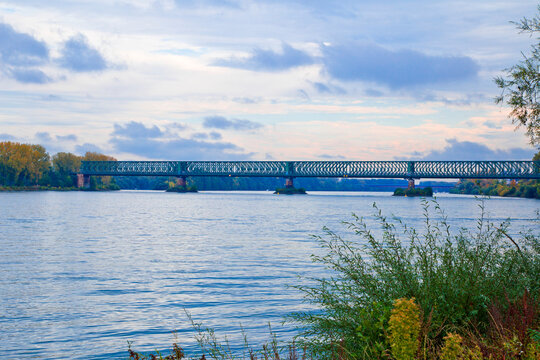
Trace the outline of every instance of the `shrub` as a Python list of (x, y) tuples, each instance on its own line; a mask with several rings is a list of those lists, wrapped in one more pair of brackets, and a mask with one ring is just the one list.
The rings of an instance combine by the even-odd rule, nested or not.
[(456, 360), (461, 358), (464, 351), (462, 344), (462, 337), (456, 334), (450, 333), (445, 336), (443, 346), (441, 350), (440, 359), (443, 360)]
[(397, 360), (413, 360), (417, 352), (419, 346), (420, 322), (420, 310), (414, 299), (399, 299), (395, 301), (389, 321), (389, 340), (393, 356)]
[(463, 340), (461, 336), (454, 333), (450, 333), (445, 336), (443, 346), (442, 346), (439, 359), (442, 360), (480, 360), (484, 359), (480, 350), (478, 347), (469, 348), (463, 345)]
[(489, 307), (488, 312), (490, 316), (489, 328), (486, 334), (482, 335), (477, 332), (469, 332), (467, 338), (469, 342), (482, 350), (486, 358), (501, 359), (537, 359), (537, 347), (538, 343), (535, 339), (534, 335), (538, 328), (540, 319), (538, 299), (531, 297), (527, 291), (520, 297), (512, 301), (508, 298), (500, 300), (495, 300)]
[[(300, 332), (298, 341), (319, 358), (331, 358), (337, 349), (352, 358), (363, 359), (387, 358), (387, 353), (381, 343), (394, 299), (415, 298), (423, 313), (430, 315), (423, 325), (422, 345), (425, 351), (434, 351), (441, 346), (445, 335), (451, 332), (473, 329), (479, 334), (486, 335), (489, 327), (489, 307), (496, 301), (507, 297), (513, 301), (527, 291), (537, 303), (540, 287), (540, 241), (536, 236), (524, 235), (518, 242), (507, 234), (508, 223), (495, 225), (485, 219), (483, 204), (475, 232), (462, 229), (453, 234), (437, 202), (424, 200), (424, 230), (420, 233), (404, 224), (398, 219), (390, 220), (375, 206), (375, 216), (381, 225), (382, 235), (375, 236), (362, 218), (354, 217), (353, 221), (344, 223), (355, 237), (346, 239), (335, 232), (325, 228), (325, 236), (314, 236), (326, 251), (325, 255), (312, 257), (313, 261), (322, 264), (331, 271), (332, 276), (313, 279), (310, 284), (294, 286), (305, 294), (305, 300), (317, 306), (319, 310), (294, 313), (288, 318), (297, 324)], [(439, 220), (434, 222), (431, 218), (433, 209)]]
[(174, 192), (183, 193), (194, 192), (198, 192), (197, 188), (194, 186), (175, 186), (173, 187), (169, 187), (167, 190), (166, 188), (166, 192)]
[(427, 187), (425, 188), (421, 188), (405, 189), (399, 188), (395, 190), (393, 195), (396, 196), (401, 196), (414, 197), (418, 196), (425, 197), (432, 197), (433, 195), (433, 191), (431, 187)]
[(275, 190), (274, 194), (283, 194), (287, 195), (302, 194), (306, 194), (306, 190), (303, 188), (297, 188), (289, 187), (287, 188), (279, 188)]

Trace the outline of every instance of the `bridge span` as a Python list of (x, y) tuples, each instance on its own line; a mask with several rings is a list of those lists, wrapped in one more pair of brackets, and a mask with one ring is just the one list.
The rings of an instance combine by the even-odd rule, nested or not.
[(409, 185), (414, 187), (414, 180), (422, 178), (473, 179), (540, 179), (540, 161), (83, 161), (77, 177), (77, 183), (79, 187), (87, 186), (90, 176), (175, 176), (179, 185), (185, 185), (187, 176), (276, 177), (286, 178), (286, 187), (293, 187), (293, 178), (300, 177), (376, 178), (401, 178), (409, 180)]

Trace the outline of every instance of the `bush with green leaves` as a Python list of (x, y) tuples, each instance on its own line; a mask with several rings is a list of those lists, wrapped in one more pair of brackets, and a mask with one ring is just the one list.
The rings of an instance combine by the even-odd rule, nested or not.
[(363, 219), (355, 216), (353, 220), (343, 224), (353, 233), (346, 237), (325, 228), (324, 236), (314, 236), (326, 251), (325, 255), (312, 257), (313, 261), (326, 267), (332, 275), (328, 277), (311, 279), (308, 284), (294, 286), (304, 293), (305, 299), (319, 310), (294, 313), (288, 319), (297, 324), (300, 334), (296, 340), (316, 358), (334, 358), (337, 353), (345, 354), (345, 358), (358, 359), (388, 358), (389, 346), (386, 335), (393, 302), (401, 298), (415, 298), (422, 312), (421, 351), (435, 353), (448, 333), (470, 329), (481, 335), (487, 333), (490, 321), (488, 308), (495, 302), (506, 298), (515, 299), (527, 292), (538, 302), (540, 285), (540, 239), (532, 234), (521, 234), (517, 241), (509, 235), (507, 221), (497, 226), (486, 219), (483, 202), (480, 206), (481, 214), (475, 230), (460, 229), (453, 233), (438, 202), (424, 201), (424, 229), (419, 233), (396, 218), (389, 219), (374, 205), (375, 216), (381, 226), (381, 235), (374, 235)]
[(397, 360), (415, 360), (418, 349), (419, 336), (421, 327), (419, 306), (415, 303), (414, 299), (397, 299), (394, 304), (389, 321), (388, 337), (393, 357)]
[(417, 188), (405, 189), (399, 188), (395, 190), (393, 195), (395, 196), (399, 196), (416, 197), (416, 196), (423, 197), (432, 197), (433, 195), (433, 190), (430, 186), (425, 188)]

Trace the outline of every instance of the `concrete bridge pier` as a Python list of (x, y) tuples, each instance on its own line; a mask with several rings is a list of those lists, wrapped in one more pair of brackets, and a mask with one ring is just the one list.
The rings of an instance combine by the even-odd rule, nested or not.
[(76, 186), (79, 188), (89, 188), (90, 186), (90, 175), (88, 175), (79, 173), (77, 174), (76, 175)]
[(180, 177), (176, 177), (176, 186), (179, 187), (186, 187), (187, 185), (187, 177), (185, 176), (178, 176)]
[(291, 177), (287, 177), (286, 180), (285, 184), (285, 188), (294, 188), (293, 178), (294, 179), (291, 175)]
[(415, 180), (412, 178), (407, 179), (408, 181), (408, 187), (409, 191), (411, 189), (415, 189)]

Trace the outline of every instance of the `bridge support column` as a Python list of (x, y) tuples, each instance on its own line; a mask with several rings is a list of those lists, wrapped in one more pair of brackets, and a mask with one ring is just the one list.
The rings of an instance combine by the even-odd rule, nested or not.
[(76, 173), (76, 186), (79, 188), (89, 188), (90, 186), (90, 175), (82, 174), (78, 173), (77, 175)]
[(176, 186), (179, 187), (186, 187), (187, 183), (187, 181), (186, 176), (181, 176), (176, 178)]
[(408, 189), (415, 189), (415, 180), (413, 179), (407, 179), (408, 181)]
[(293, 178), (294, 177), (288, 177), (286, 178), (285, 187), (288, 188), (292, 188), (294, 187)]

